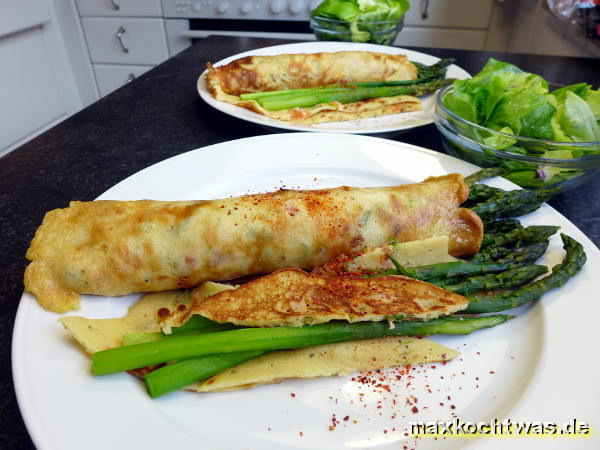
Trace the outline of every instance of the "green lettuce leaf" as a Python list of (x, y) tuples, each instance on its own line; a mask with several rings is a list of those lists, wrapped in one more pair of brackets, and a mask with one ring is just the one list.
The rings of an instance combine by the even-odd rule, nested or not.
[(600, 140), (600, 131), (594, 113), (586, 101), (572, 91), (566, 91), (564, 104), (558, 108), (557, 117), (557, 121), (563, 133), (571, 139), (576, 142), (596, 141)]
[(317, 16), (351, 22), (373, 22), (395, 20), (400, 19), (409, 8), (410, 6), (409, 0), (324, 0), (310, 13), (313, 17)]
[(600, 90), (591, 90), (591, 89), (586, 92), (586, 94), (581, 96), (587, 103), (594, 115), (597, 122), (600, 121)]
[(318, 5), (316, 9), (312, 11), (312, 17), (316, 16), (339, 20), (347, 21), (351, 22), (356, 20), (359, 14), (359, 9), (356, 1), (348, 0), (326, 0)]

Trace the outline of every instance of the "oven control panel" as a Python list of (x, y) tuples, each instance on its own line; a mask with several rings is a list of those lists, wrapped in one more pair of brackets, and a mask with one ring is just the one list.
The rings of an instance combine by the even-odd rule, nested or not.
[(310, 17), (310, 11), (316, 7), (322, 0), (162, 0), (163, 12), (165, 18), (233, 19), (246, 20), (266, 20), (307, 21)]

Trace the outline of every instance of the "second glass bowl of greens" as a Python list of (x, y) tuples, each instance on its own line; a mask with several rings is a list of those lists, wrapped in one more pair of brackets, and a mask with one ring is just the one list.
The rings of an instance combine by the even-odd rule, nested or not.
[(404, 16), (395, 20), (360, 22), (362, 21), (345, 21), (316, 16), (310, 18), (310, 26), (318, 40), (325, 41), (340, 41), (366, 43), (371, 43), (383, 45), (388, 45), (393, 43), (398, 33), (403, 27)]
[(482, 167), (504, 167), (507, 171), (504, 177), (527, 189), (550, 189), (567, 190), (580, 185), (600, 172), (600, 141), (588, 142), (562, 142), (523, 137), (497, 131), (471, 122), (456, 115), (445, 106), (444, 98), (453, 92), (453, 84), (439, 90), (436, 98), (435, 123), (442, 136), (443, 145), (448, 153)]

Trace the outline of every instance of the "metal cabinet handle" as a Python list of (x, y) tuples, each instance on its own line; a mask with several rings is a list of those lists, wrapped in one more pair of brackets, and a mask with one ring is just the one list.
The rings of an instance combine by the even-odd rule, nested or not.
[(127, 79), (126, 83), (129, 83), (135, 80), (136, 78), (136, 76), (132, 73), (130, 73)]
[(428, 14), (429, 0), (421, 0), (420, 4), (421, 14), (422, 19), (425, 20), (428, 18)]
[(114, 9), (116, 10), (120, 10), (120, 4), (115, 0), (110, 0), (110, 2), (111, 2)]
[(120, 26), (117, 32), (116, 36), (122, 49), (124, 53), (128, 53), (129, 51), (125, 44), (123, 37), (126, 32), (126, 29), (122, 26)]

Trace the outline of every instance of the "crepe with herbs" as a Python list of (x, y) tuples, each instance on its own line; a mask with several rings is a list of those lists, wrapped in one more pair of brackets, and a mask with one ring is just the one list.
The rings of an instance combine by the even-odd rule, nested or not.
[(452, 174), (409, 185), (377, 188), (356, 188), (346, 187), (308, 191), (281, 190), (276, 192), (215, 200), (181, 201), (169, 202), (153, 200), (72, 202), (70, 207), (49, 212), (38, 229), (26, 255), (31, 262), (25, 272), (25, 286), (47, 310), (62, 312), (79, 308), (79, 293), (113, 296), (139, 292), (153, 292), (195, 286), (204, 281), (229, 280), (248, 275), (269, 273), (278, 269), (291, 267), (309, 270), (338, 256), (385, 244), (390, 238), (402, 242), (442, 235), (449, 236), (449, 251), (454, 256), (473, 254), (478, 250), (483, 233), (481, 220), (474, 212), (460, 207), (470, 193), (459, 174)]
[(421, 102), (416, 96), (432, 92), (447, 83), (445, 79), (445, 70), (450, 61), (429, 67), (410, 62), (405, 56), (361, 51), (343, 51), (332, 53), (298, 54), (286, 54), (270, 56), (248, 56), (219, 67), (208, 64), (207, 84), (209, 92), (218, 100), (236, 105), (277, 120), (306, 124), (348, 120), (378, 116), (421, 109)]

